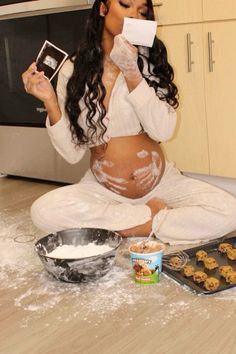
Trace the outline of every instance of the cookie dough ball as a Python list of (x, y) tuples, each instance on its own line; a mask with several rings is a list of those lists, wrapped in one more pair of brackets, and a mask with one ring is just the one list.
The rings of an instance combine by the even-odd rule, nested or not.
[(203, 261), (207, 256), (207, 252), (203, 250), (200, 250), (196, 252), (196, 257), (197, 261)]
[(181, 268), (182, 264), (182, 263), (181, 259), (177, 256), (173, 256), (171, 257), (170, 257), (169, 261), (169, 265), (173, 266), (175, 268)]
[(228, 272), (226, 276), (226, 282), (230, 284), (236, 284), (236, 271), (230, 271), (232, 272)]
[(189, 277), (193, 276), (194, 272), (195, 271), (193, 266), (191, 265), (186, 265), (183, 269), (183, 273), (185, 277)]
[(212, 291), (216, 290), (219, 286), (220, 285), (220, 281), (217, 279), (213, 277), (208, 277), (204, 282), (204, 286), (207, 290)]
[(206, 269), (212, 270), (218, 267), (218, 264), (216, 260), (214, 259), (216, 258), (210, 257), (206, 257), (203, 261), (204, 265)]
[(220, 243), (218, 247), (218, 251), (224, 254), (227, 253), (228, 250), (233, 248), (232, 244), (228, 243)]
[(227, 265), (219, 267), (219, 272), (222, 277), (226, 278), (227, 273), (234, 271), (232, 270), (234, 269), (230, 266)]
[(228, 249), (227, 251), (227, 255), (228, 259), (232, 260), (236, 260), (236, 248), (231, 248), (233, 249)]
[(207, 278), (208, 277), (206, 273), (201, 271), (196, 271), (195, 273), (194, 271), (193, 278), (194, 282), (198, 283), (199, 284), (205, 281)]

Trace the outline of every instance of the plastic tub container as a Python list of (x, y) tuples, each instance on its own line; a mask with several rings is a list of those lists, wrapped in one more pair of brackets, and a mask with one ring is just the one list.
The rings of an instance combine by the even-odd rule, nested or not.
[(159, 282), (162, 269), (162, 259), (164, 252), (165, 247), (164, 244), (156, 241), (150, 241), (146, 243), (142, 241), (132, 245), (129, 247), (129, 251), (131, 259), (131, 261), (135, 282), (142, 284), (154, 284)]

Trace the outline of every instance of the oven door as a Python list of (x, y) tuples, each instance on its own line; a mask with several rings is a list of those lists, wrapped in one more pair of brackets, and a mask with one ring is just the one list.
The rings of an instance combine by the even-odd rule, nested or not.
[[(89, 9), (70, 12), (6, 20), (0, 21), (0, 116), (0, 173), (65, 182), (77, 182), (84, 174), (89, 164), (89, 155), (78, 165), (70, 165), (59, 156), (50, 143), (45, 126), (46, 112), (41, 102), (25, 92), (21, 77), (22, 72), (36, 59), (38, 52), (46, 39), (68, 53), (74, 52), (82, 38)], [(52, 85), (56, 86), (56, 79)]]
[[(81, 10), (77, 11), (30, 17), (0, 21), (0, 78), (0, 125), (28, 126), (35, 127), (45, 127), (46, 113), (42, 103), (30, 95), (27, 95), (24, 89), (21, 77), (22, 72), (35, 60), (41, 47), (46, 39), (47, 39), (60, 48), (70, 54), (74, 52), (83, 38), (86, 21), (90, 10)], [(56, 77), (51, 83), (56, 87)]]

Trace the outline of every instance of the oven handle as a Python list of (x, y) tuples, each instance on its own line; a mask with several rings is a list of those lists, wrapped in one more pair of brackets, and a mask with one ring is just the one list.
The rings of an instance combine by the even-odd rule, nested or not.
[(13, 92), (13, 84), (12, 73), (11, 66), (10, 53), (9, 42), (7, 37), (4, 37), (4, 43), (6, 59), (7, 73), (8, 80), (8, 84), (10, 92)]

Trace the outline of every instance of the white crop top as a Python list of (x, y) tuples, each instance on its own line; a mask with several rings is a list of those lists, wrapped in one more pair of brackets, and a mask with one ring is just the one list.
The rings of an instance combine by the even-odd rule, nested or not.
[[(167, 141), (172, 135), (174, 131), (176, 123), (176, 112), (168, 103), (159, 99), (154, 89), (148, 85), (144, 78), (137, 87), (130, 93), (122, 73), (120, 73), (116, 81), (111, 94), (107, 114), (104, 119), (104, 124), (108, 127), (103, 139), (107, 142), (114, 137), (137, 135), (144, 131), (154, 140), (160, 142)], [(48, 117), (46, 121), (46, 126), (53, 145), (62, 157), (70, 163), (77, 163), (83, 156), (87, 148), (93, 146), (101, 144), (101, 140), (86, 146), (79, 147), (74, 144), (69, 126), (69, 121), (68, 116), (65, 110), (66, 90), (67, 83), (73, 72), (73, 64), (68, 59), (59, 72), (57, 88), (58, 103), (62, 113), (61, 119), (51, 127)], [(80, 119), (80, 125), (86, 133), (88, 130), (85, 122), (87, 110), (83, 102), (80, 100), (80, 108), (82, 108)], [(96, 120), (97, 115), (93, 118)]]

